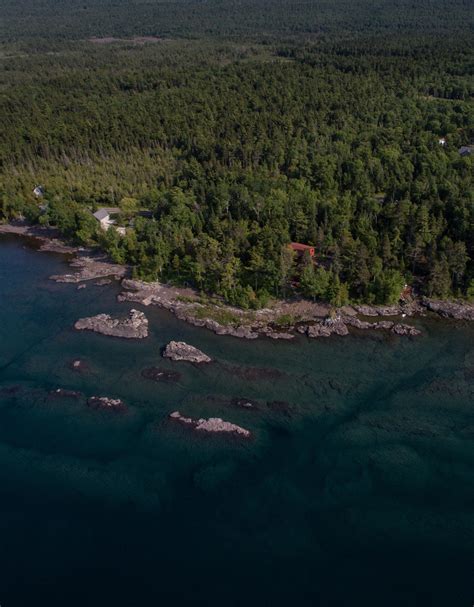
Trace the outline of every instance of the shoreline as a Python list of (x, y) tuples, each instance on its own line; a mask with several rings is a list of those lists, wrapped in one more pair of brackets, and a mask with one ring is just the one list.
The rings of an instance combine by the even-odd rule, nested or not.
[(39, 251), (53, 252), (66, 255), (73, 272), (51, 276), (50, 279), (59, 282), (78, 284), (79, 289), (88, 281), (112, 278), (121, 282), (122, 289), (117, 298), (119, 302), (137, 303), (145, 306), (154, 305), (168, 310), (181, 320), (198, 327), (204, 327), (218, 335), (225, 335), (247, 339), (255, 339), (259, 337), (288, 340), (304, 334), (309, 338), (327, 337), (334, 335), (344, 336), (356, 331), (374, 330), (398, 335), (417, 336), (422, 332), (412, 324), (405, 323), (405, 318), (415, 318), (431, 314), (446, 319), (474, 321), (474, 305), (464, 302), (433, 300), (424, 297), (390, 306), (379, 306), (360, 304), (352, 304), (335, 310), (331, 305), (321, 302), (312, 302), (301, 297), (285, 300), (274, 300), (269, 307), (258, 310), (245, 310), (228, 305), (218, 298), (202, 298), (196, 290), (157, 282), (148, 283), (130, 278), (130, 268), (111, 262), (105, 254), (88, 248), (71, 246), (65, 243), (56, 230), (39, 226), (0, 224), (0, 233), (29, 237), (40, 242)]

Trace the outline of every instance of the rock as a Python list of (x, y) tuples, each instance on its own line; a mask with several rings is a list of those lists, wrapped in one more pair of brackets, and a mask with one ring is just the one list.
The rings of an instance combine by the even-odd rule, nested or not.
[(354, 308), (358, 313), (364, 316), (398, 316), (401, 312), (401, 308), (399, 305), (387, 306), (381, 306), (359, 305), (355, 305)]
[(77, 286), (77, 290), (81, 290), (86, 288), (87, 285), (85, 284), (80, 284)]
[(249, 409), (254, 409), (258, 406), (256, 402), (252, 400), (248, 399), (238, 398), (236, 398), (232, 399), (232, 405), (233, 405), (240, 408)]
[(371, 323), (367, 321), (363, 321), (357, 318), (353, 317), (347, 317), (343, 319), (346, 324), (355, 328), (363, 330), (373, 328), (373, 323)]
[(474, 321), (474, 305), (468, 303), (454, 302), (435, 300), (431, 300), (427, 298), (423, 298), (421, 302), (427, 309), (440, 315), (445, 318), (452, 318), (458, 320), (467, 320)]
[(264, 326), (259, 332), (269, 338), (274, 339), (287, 340), (294, 339), (294, 334), (276, 329), (268, 326)]
[(115, 399), (107, 397), (102, 397), (94, 396), (89, 398), (87, 402), (88, 406), (94, 409), (102, 409), (119, 412), (123, 411), (127, 408), (121, 399)]
[(239, 435), (245, 437), (250, 437), (250, 431), (230, 422), (225, 421), (220, 418), (211, 418), (207, 419), (201, 418), (196, 420), (188, 417), (182, 416), (179, 411), (174, 411), (169, 417), (182, 423), (193, 427), (196, 431), (212, 433), (229, 433)]
[(180, 373), (174, 371), (170, 371), (162, 369), (155, 367), (144, 369), (141, 373), (142, 377), (153, 381), (160, 382), (168, 382), (170, 383), (179, 381), (181, 377)]
[(377, 330), (391, 330), (393, 327), (395, 323), (391, 321), (381, 321), (373, 324), (373, 328)]
[(407, 335), (412, 336), (416, 336), (421, 334), (421, 331), (414, 327), (410, 325), (398, 323), (399, 324), (394, 324), (391, 330), (395, 334), (403, 336)]
[(112, 280), (108, 278), (103, 278), (98, 280), (93, 284), (96, 286), (104, 286), (108, 285), (112, 283)]
[(129, 312), (129, 317), (125, 319), (115, 319), (107, 314), (101, 314), (91, 317), (81, 319), (76, 322), (74, 326), (77, 330), (90, 330), (105, 335), (130, 339), (141, 339), (148, 336), (148, 321), (144, 313), (133, 309)]
[(310, 338), (324, 337), (328, 337), (333, 334), (336, 334), (340, 336), (348, 335), (349, 332), (344, 320), (340, 317), (334, 318), (336, 319), (328, 318), (323, 321), (318, 322), (313, 325), (308, 326), (306, 333)]
[(163, 353), (163, 357), (169, 358), (174, 361), (186, 361), (194, 363), (207, 363), (211, 362), (211, 358), (198, 349), (193, 346), (189, 345), (184, 342), (171, 341), (166, 347)]
[(79, 373), (84, 371), (87, 370), (88, 366), (86, 362), (80, 359), (77, 359), (72, 361), (69, 365), (70, 368), (74, 371)]

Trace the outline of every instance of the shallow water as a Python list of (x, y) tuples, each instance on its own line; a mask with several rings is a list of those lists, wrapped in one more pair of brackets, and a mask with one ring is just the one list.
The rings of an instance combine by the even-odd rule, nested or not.
[[(302, 337), (288, 343), (260, 339), (250, 342), (224, 337), (184, 324), (165, 311), (145, 307), (152, 334), (144, 341), (125, 341), (71, 329), (78, 317), (104, 312), (123, 314), (132, 306), (117, 303), (118, 284), (77, 290), (76, 285), (53, 283), (48, 276), (68, 270), (63, 256), (36, 252), (23, 240), (0, 236), (0, 605), (7, 607), (19, 605), (235, 605), (385, 605), (471, 605), (473, 597), (474, 516), (474, 326), (430, 319), (419, 321), (424, 337), (414, 339), (374, 334), (310, 341)], [(252, 440), (200, 435), (167, 419), (176, 408), (188, 416), (220, 416), (250, 429)], [(170, 339), (182, 339), (206, 351), (217, 362), (201, 367), (163, 360), (159, 352)], [(129, 406), (124, 414), (89, 409), (84, 400), (92, 395), (119, 397)], [(177, 382), (154, 382), (141, 374), (152, 366), (180, 373)], [(79, 397), (53, 395), (57, 387), (82, 393)], [(237, 399), (250, 399), (256, 404), (251, 410), (237, 406)], [(70, 367), (75, 358), (87, 365), (80, 373)]]

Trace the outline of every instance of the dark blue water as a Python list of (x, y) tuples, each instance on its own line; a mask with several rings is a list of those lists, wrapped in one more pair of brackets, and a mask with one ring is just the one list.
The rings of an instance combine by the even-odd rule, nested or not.
[[(426, 319), (421, 322), (424, 336), (415, 340), (377, 335), (284, 343), (262, 340), (249, 342), (223, 337), (183, 324), (162, 310), (145, 308), (152, 330), (147, 341), (128, 342), (71, 329), (78, 317), (102, 312), (125, 313), (131, 306), (116, 303), (117, 285), (82, 289), (48, 280), (49, 275), (66, 271), (65, 258), (28, 249), (24, 241), (0, 237), (0, 604), (4, 607), (28, 605), (94, 605), (319, 606), (420, 605), (469, 606), (473, 603), (474, 509), (474, 326)], [(252, 430), (252, 440), (197, 435), (167, 419), (174, 409), (191, 416), (220, 416)], [(183, 339), (207, 352), (217, 361), (203, 368), (162, 360), (159, 350), (171, 339)], [(92, 410), (84, 402), (92, 394), (123, 398), (129, 409), (123, 414)], [(158, 383), (142, 377), (142, 370), (156, 366), (181, 373), (176, 383)], [(82, 393), (76, 398), (51, 394), (57, 387)], [(237, 398), (253, 399), (253, 410), (238, 408)], [(81, 374), (71, 368), (71, 361), (80, 358), (87, 366)]]

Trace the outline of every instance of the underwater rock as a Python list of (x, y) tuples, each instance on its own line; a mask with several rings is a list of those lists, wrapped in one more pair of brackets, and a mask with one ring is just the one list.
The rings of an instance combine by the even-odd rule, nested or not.
[(82, 396), (81, 392), (61, 388), (57, 388), (49, 393), (50, 397), (57, 398), (65, 397), (68, 398), (74, 398), (76, 399), (81, 397)]
[(125, 405), (121, 399), (115, 399), (107, 397), (102, 397), (94, 396), (89, 398), (87, 402), (88, 406), (94, 409), (103, 409), (120, 412), (126, 409)]
[(176, 382), (180, 380), (181, 374), (177, 372), (173, 371), (164, 370), (157, 367), (153, 367), (142, 370), (141, 375), (145, 378), (153, 381), (160, 382)]

